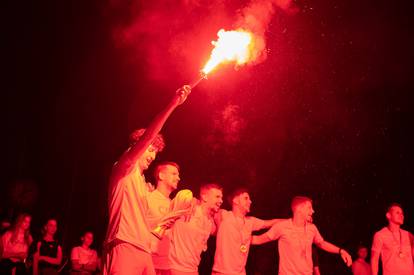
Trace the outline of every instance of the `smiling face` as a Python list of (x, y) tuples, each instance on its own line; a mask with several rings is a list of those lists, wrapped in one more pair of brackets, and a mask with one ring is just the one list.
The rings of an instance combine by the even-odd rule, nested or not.
[(161, 168), (158, 176), (160, 181), (164, 184), (172, 191), (174, 191), (178, 186), (179, 180), (180, 182), (179, 172), (178, 168), (176, 166), (167, 164), (168, 165), (163, 165)]
[(233, 198), (233, 207), (238, 207), (240, 211), (246, 214), (250, 212), (250, 209), (252, 202), (248, 193), (246, 192), (245, 192)]
[(138, 160), (138, 165), (140, 170), (143, 171), (147, 170), (154, 159), (155, 159), (158, 152), (156, 148), (152, 145), (150, 145), (144, 152), (140, 157)]
[(313, 219), (313, 215), (314, 211), (312, 206), (312, 202), (310, 201), (304, 201), (296, 206), (294, 210), (294, 214), (304, 218), (303, 219), (307, 222), (312, 223)]
[(208, 190), (202, 195), (202, 198), (206, 205), (208, 209), (209, 209), (213, 212), (218, 212), (223, 202), (223, 195), (222, 190), (216, 188), (212, 188)]

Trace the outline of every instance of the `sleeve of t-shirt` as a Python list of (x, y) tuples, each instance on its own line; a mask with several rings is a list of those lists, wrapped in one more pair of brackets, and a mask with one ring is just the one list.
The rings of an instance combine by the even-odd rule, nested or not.
[(380, 252), (382, 248), (383, 244), (383, 242), (378, 232), (374, 234), (374, 236), (371, 250), (376, 252)]
[(265, 221), (257, 218), (255, 217), (250, 217), (250, 218), (252, 222), (252, 231), (254, 231), (262, 229), (264, 225)]
[(276, 223), (278, 224), (274, 224), (265, 234), (272, 240), (275, 240), (279, 238), (280, 238), (282, 232), (281, 223)]
[(313, 243), (318, 244), (322, 243), (324, 240), (319, 231), (315, 225), (313, 225), (315, 232), (313, 240)]
[(71, 260), (79, 260), (79, 253), (77, 248), (75, 247), (74, 247), (71, 252)]

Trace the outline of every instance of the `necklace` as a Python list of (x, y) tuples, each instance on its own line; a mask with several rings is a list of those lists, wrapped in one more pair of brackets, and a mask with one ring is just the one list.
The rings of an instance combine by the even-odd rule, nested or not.
[(404, 257), (404, 254), (402, 250), (402, 236), (400, 227), (398, 230), (399, 234), (399, 242), (395, 236), (394, 232), (388, 227), (387, 227), (389, 231), (390, 231), (394, 241), (398, 246), (399, 244), (398, 255), (401, 259), (402, 258)]
[[(306, 241), (307, 229), (307, 223), (306, 221), (303, 230), (303, 232), (297, 231), (297, 236), (299, 243), (301, 255), (303, 257), (306, 259), (307, 259)], [(295, 227), (297, 228), (293, 223), (293, 219), (291, 219), (292, 225), (295, 229)]]
[(235, 214), (232, 212), (233, 217), (236, 225), (236, 229), (238, 232), (239, 230), (241, 243), (240, 248), (240, 252), (243, 253), (243, 254), (248, 252), (248, 243), (250, 239), (250, 235), (246, 238), (244, 238), (243, 233), (244, 228), (246, 223), (245, 218), (246, 217), (242, 217), (242, 223), (240, 229), (239, 227), (239, 223), (237, 218)]

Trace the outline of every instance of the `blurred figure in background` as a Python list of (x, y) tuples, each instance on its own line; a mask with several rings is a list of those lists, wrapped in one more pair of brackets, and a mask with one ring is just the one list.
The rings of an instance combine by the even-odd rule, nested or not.
[(16, 221), (12, 227), (2, 235), (0, 245), (0, 274), (4, 275), (9, 274), (18, 275), (27, 273), (25, 262), (28, 255), (29, 248), (33, 240), (30, 231), (31, 216), (27, 214), (22, 214), (17, 217)]
[(357, 256), (358, 258), (354, 261), (352, 265), (352, 269), (353, 275), (372, 275), (372, 272), (370, 264), (366, 262), (366, 259), (368, 255), (368, 250), (366, 246), (360, 245), (357, 250)]
[(96, 250), (90, 248), (93, 242), (94, 238), (93, 232), (87, 231), (81, 236), (81, 245), (76, 247), (72, 248), (70, 260), (72, 269), (71, 270), (71, 274), (95, 274), (98, 269), (99, 265), (99, 261), (98, 256)]
[(49, 219), (42, 229), (42, 239), (36, 243), (36, 251), (33, 257), (33, 275), (54, 275), (58, 274), (58, 270), (62, 260), (62, 249), (55, 237), (57, 230), (57, 221), (54, 219)]

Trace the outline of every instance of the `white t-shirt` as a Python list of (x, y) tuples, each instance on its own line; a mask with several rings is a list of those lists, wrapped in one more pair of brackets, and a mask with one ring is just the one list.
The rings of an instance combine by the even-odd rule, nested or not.
[[(150, 253), (150, 246), (151, 234), (147, 223), (146, 216), (148, 209), (148, 204), (147, 199), (149, 192), (149, 186), (146, 182), (144, 177), (137, 167), (128, 174), (117, 180), (110, 182), (110, 187), (108, 199), (109, 211), (109, 221), (107, 234), (105, 243), (107, 244), (116, 239), (127, 242), (149, 253)], [(116, 166), (120, 164), (115, 164), (114, 169), (123, 169)]]
[(352, 263), (352, 269), (353, 275), (372, 275), (372, 272), (370, 264), (361, 259), (358, 259)]
[[(251, 239), (252, 231), (263, 229), (264, 221), (253, 217), (245, 217), (243, 218), (235, 216), (232, 211), (222, 210), (220, 211), (221, 217), (221, 221), (218, 227), (213, 271), (223, 274), (230, 274), (234, 275), (239, 274), (246, 274), (245, 270)], [(241, 247), (243, 244), (247, 251), (241, 251)]]
[(379, 231), (375, 233), (372, 246), (372, 251), (380, 253), (382, 262), (383, 272), (384, 275), (414, 275), (414, 270), (412, 253), (413, 245), (413, 235), (409, 232), (402, 229), (398, 232), (393, 234), (388, 228), (389, 227), (385, 227)]
[[(13, 234), (11, 231), (6, 231), (1, 237), (2, 244), (3, 248), (3, 255), (0, 255), (0, 258), (2, 258), (4, 254), (8, 254), (8, 253), (12, 254), (16, 254), (23, 253), (27, 256), (28, 250), (28, 244), (25, 242), (23, 234), (19, 234), (14, 242), (10, 241)], [(11, 258), (9, 259), (15, 262), (22, 261), (22, 259), (18, 258)]]
[(272, 240), (278, 239), (279, 259), (279, 275), (313, 275), (312, 249), (312, 243), (318, 244), (323, 242), (323, 239), (315, 225), (309, 223), (304, 227), (298, 227), (293, 224), (292, 219), (287, 219), (289, 220), (282, 221), (272, 226), (272, 227), (266, 234)]
[[(155, 190), (149, 194), (148, 199), (148, 206), (147, 219), (150, 229), (154, 229), (161, 220), (169, 211), (171, 200), (170, 198), (166, 197), (160, 192), (157, 190)], [(169, 269), (168, 258), (170, 242), (170, 230), (167, 230), (163, 238), (160, 241), (158, 238), (151, 234), (151, 250), (153, 262), (155, 268), (164, 270)]]
[(200, 206), (197, 206), (194, 214), (189, 221), (185, 221), (183, 217), (177, 220), (172, 228), (171, 235), (171, 243), (169, 257), (169, 261), (171, 269), (184, 272), (197, 272), (201, 257), (202, 251), (207, 251), (207, 241), (211, 233), (214, 232), (215, 228), (213, 219), (204, 215)]
[(90, 249), (91, 248), (86, 249), (81, 246), (77, 246), (72, 249), (71, 254), (71, 260), (76, 260), (82, 265), (93, 264), (97, 264), (98, 258), (96, 250)]

